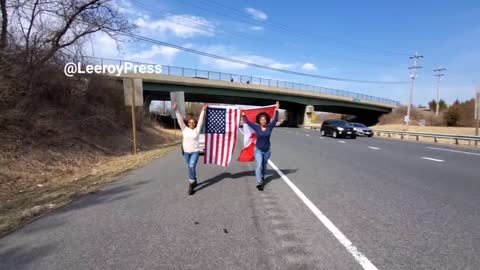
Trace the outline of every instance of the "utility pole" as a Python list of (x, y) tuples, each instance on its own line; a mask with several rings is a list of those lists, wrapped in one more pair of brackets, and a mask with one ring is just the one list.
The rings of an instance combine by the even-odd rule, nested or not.
[(411, 71), (411, 76), (410, 74), (411, 80), (411, 85), (409, 103), (407, 110), (406, 123), (406, 124), (407, 131), (411, 120), (410, 118), (411, 112), (411, 108), (413, 101), (414, 81), (417, 76), (417, 69), (423, 68), (422, 67), (417, 65), (417, 61), (419, 58), (423, 58), (423, 56), (418, 54), (416, 51), (415, 55), (408, 57), (413, 60), (413, 65), (409, 68)]
[(479, 136), (480, 118), (480, 86), (477, 87), (475, 102), (475, 117), (476, 121), (475, 135), (478, 136)]
[(435, 116), (438, 116), (439, 112), (439, 107), (440, 97), (439, 99), (440, 93), (440, 82), (443, 76), (445, 76), (445, 74), (443, 72), (447, 70), (441, 66), (434, 70), (432, 70), (436, 73), (435, 75), (437, 78), (437, 92), (436, 103), (436, 107)]

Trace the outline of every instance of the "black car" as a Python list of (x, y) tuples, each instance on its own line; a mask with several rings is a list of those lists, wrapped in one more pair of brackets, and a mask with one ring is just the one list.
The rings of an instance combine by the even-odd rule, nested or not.
[(350, 123), (353, 127), (358, 137), (359, 136), (365, 136), (372, 137), (374, 133), (373, 132), (372, 130), (365, 125), (361, 123)]
[(354, 128), (347, 121), (339, 120), (325, 120), (322, 124), (320, 131), (322, 136), (330, 135), (335, 138), (342, 137), (349, 137), (353, 139), (356, 139), (356, 134)]

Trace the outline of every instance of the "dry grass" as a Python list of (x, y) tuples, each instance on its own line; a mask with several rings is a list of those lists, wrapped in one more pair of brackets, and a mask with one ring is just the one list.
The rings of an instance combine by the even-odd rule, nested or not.
[[(410, 126), (408, 130), (410, 132), (416, 132), (433, 133), (453, 135), (475, 135), (475, 128), (451, 127), (432, 127)], [(420, 137), (417, 139), (414, 135), (409, 137), (404, 137), (403, 141), (404, 140), (425, 143), (433, 143), (453, 145), (457, 145), (455, 140), (445, 139), (439, 139), (435, 142), (434, 138), (428, 138)], [(393, 124), (391, 125), (379, 125), (371, 127), (372, 129), (377, 130), (405, 131), (405, 125)], [(475, 145), (475, 143), (470, 141), (458, 140), (458, 146), (469, 147), (480, 147), (480, 144)], [(382, 137), (393, 139), (402, 139), (400, 135), (392, 135), (389, 138), (386, 134), (382, 134)]]
[[(431, 126), (410, 126), (408, 131), (413, 132), (437, 133), (445, 134), (464, 135), (471, 135), (471, 136), (475, 135), (475, 128), (461, 127), (451, 127)], [(384, 125), (377, 125), (372, 127), (373, 129), (386, 130), (405, 131), (405, 125), (401, 124), (388, 124)]]
[(106, 158), (100, 161), (94, 166), (86, 166), (78, 167), (76, 171), (69, 175), (59, 175), (53, 178), (47, 183), (28, 187), (15, 193), (4, 193), (0, 194), (0, 235), (3, 235), (23, 225), (38, 216), (51, 210), (62, 206), (81, 196), (95, 191), (118, 178), (122, 174), (142, 166), (166, 154), (171, 151), (176, 150), (178, 142), (174, 142), (149, 151), (141, 152), (135, 156), (130, 155)]

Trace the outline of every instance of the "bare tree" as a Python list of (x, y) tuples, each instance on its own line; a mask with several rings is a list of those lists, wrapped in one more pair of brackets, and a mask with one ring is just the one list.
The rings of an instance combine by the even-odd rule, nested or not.
[(16, 22), (18, 26), (15, 30), (17, 35), (17, 42), (23, 49), (22, 57), (26, 65), (26, 72), (31, 76), (30, 85), (34, 82), (36, 76), (39, 68), (52, 59), (58, 53), (69, 54), (67, 49), (73, 47), (84, 41), (86, 37), (97, 32), (103, 32), (117, 41), (122, 34), (129, 33), (132, 29), (132, 25), (127, 20), (109, 0), (17, 0)]
[[(131, 33), (133, 26), (121, 12), (112, 0), (9, 0), (8, 6), (5, 0), (0, 0), (2, 11), (2, 19), (1, 46), (7, 46), (12, 49), (8, 56), (7, 71), (12, 64), (21, 67), (21, 72), (14, 76), (24, 96), (16, 105), (14, 110), (25, 115), (33, 113), (34, 95), (43, 89), (38, 85), (45, 85), (45, 81), (38, 83), (41, 74), (46, 74), (44, 67), (59, 69), (66, 59), (76, 59), (81, 53), (83, 49), (82, 45), (92, 34), (100, 32), (105, 34), (117, 41), (122, 41), (122, 37)], [(5, 25), (6, 30), (2, 31)]]

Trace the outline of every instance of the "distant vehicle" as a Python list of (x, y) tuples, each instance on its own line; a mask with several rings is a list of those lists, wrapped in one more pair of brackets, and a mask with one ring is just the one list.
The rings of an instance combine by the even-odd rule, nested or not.
[[(199, 140), (199, 146), (201, 150), (200, 149), (200, 154), (204, 154), (205, 150), (205, 124), (200, 131)], [(183, 145), (181, 145), (181, 150), (183, 156), (184, 154), (184, 152)]]
[(321, 135), (324, 136), (330, 135), (335, 138), (344, 137), (349, 137), (353, 139), (356, 139), (356, 134), (354, 128), (347, 121), (341, 120), (324, 120), (320, 129)]
[(365, 136), (372, 137), (374, 133), (373, 132), (372, 130), (365, 125), (361, 123), (350, 123), (353, 127), (355, 131), (358, 136)]

